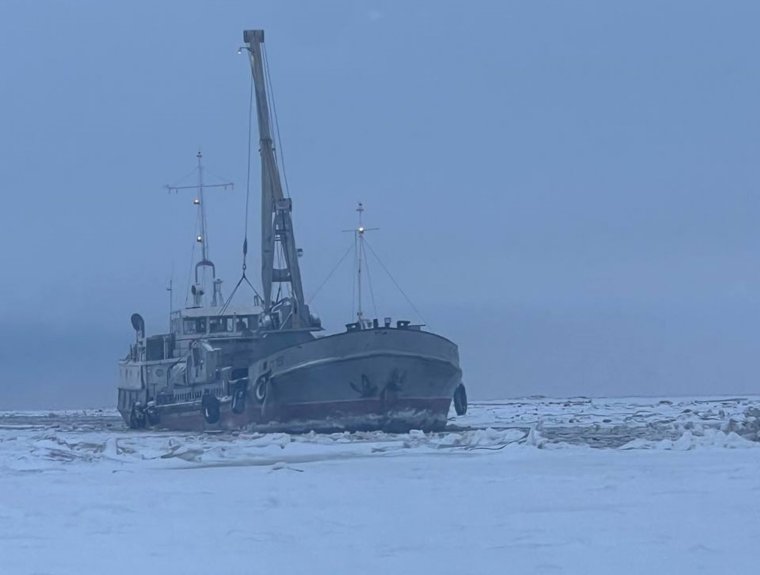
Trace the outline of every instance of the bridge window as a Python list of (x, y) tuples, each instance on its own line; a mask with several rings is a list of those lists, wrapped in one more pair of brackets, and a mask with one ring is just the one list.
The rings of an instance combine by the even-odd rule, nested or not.
[(209, 329), (210, 333), (217, 333), (232, 332), (232, 317), (213, 317), (209, 319)]
[(183, 330), (185, 334), (202, 334), (206, 333), (206, 320), (205, 316), (200, 318), (185, 318), (184, 321), (184, 330)]

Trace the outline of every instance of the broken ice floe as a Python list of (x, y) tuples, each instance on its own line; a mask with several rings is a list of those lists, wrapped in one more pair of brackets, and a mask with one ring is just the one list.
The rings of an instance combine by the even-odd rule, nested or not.
[(19, 471), (47, 471), (65, 465), (102, 463), (118, 467), (137, 463), (167, 467), (246, 465), (286, 469), (304, 463), (342, 459), (374, 457), (390, 457), (428, 453), (471, 456), (518, 448), (537, 449), (602, 448), (628, 450), (688, 450), (708, 448), (732, 449), (760, 447), (760, 398), (672, 399), (596, 399), (582, 398), (564, 399), (532, 398), (497, 402), (474, 403), (468, 416), (454, 420), (449, 430), (439, 433), (410, 432), (403, 434), (376, 432), (317, 434), (254, 433), (204, 434), (157, 432), (134, 432), (124, 429), (114, 412), (24, 412), (0, 413), (0, 468)]

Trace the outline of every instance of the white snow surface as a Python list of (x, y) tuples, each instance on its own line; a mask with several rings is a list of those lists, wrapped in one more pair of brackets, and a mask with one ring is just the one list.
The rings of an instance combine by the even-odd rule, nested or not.
[(128, 431), (112, 411), (0, 412), (0, 574), (121, 574), (148, 573), (209, 574), (434, 573), (438, 574), (543, 573), (721, 573), (756, 570), (760, 557), (760, 397), (707, 398), (524, 399), (472, 404), (468, 415), (450, 420), (451, 429), (443, 433), (269, 434), (189, 434)]

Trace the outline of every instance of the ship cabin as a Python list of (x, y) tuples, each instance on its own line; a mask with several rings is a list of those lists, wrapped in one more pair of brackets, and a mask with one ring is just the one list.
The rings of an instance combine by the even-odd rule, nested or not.
[(171, 390), (172, 401), (195, 398), (202, 390), (174, 390), (174, 386), (221, 385), (221, 368), (228, 366), (231, 371), (228, 377), (237, 377), (246, 373), (262, 310), (257, 306), (230, 306), (226, 308), (220, 307), (188, 308), (171, 312), (169, 333), (146, 336), (139, 332), (135, 343), (130, 346), (129, 354), (120, 363), (120, 380), (119, 405), (120, 409), (128, 408), (138, 400), (145, 402), (154, 397), (163, 403), (161, 390)]
[(209, 307), (189, 308), (172, 312), (170, 320), (171, 333), (167, 334), (176, 340), (181, 350), (187, 347), (193, 340), (202, 339), (235, 339), (252, 337), (258, 329), (259, 319), (262, 312), (261, 307), (247, 306), (230, 307), (225, 308), (219, 307)]
[(235, 308), (207, 307), (189, 308), (172, 312), (170, 319), (171, 333), (148, 336), (131, 346), (130, 357), (133, 361), (159, 361), (182, 357), (188, 354), (194, 343), (199, 340), (207, 340), (211, 346), (223, 346), (233, 340), (245, 340), (253, 337), (258, 328), (261, 307), (241, 306)]

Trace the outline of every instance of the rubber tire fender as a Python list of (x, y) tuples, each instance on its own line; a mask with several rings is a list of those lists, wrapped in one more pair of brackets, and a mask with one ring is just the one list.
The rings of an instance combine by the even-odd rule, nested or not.
[(463, 383), (460, 383), (455, 390), (453, 398), (455, 411), (458, 416), (466, 415), (467, 411), (468, 405), (466, 389)]
[(258, 377), (254, 390), (254, 394), (255, 398), (259, 404), (263, 404), (266, 398), (267, 394), (267, 387), (269, 380), (268, 376), (266, 374)]
[(146, 409), (145, 414), (145, 418), (150, 426), (157, 426), (160, 422), (160, 413), (157, 408), (154, 406)]
[(218, 399), (215, 395), (208, 394), (203, 396), (202, 403), (202, 411), (205, 421), (210, 424), (215, 424), (219, 422), (220, 418), (220, 403)]
[(233, 412), (237, 414), (241, 414), (245, 412), (246, 406), (247, 391), (246, 388), (241, 386), (236, 389), (233, 394), (231, 408)]
[(139, 413), (135, 405), (133, 405), (130, 412), (129, 423), (130, 429), (140, 429), (145, 427), (146, 422), (146, 418), (144, 413)]

